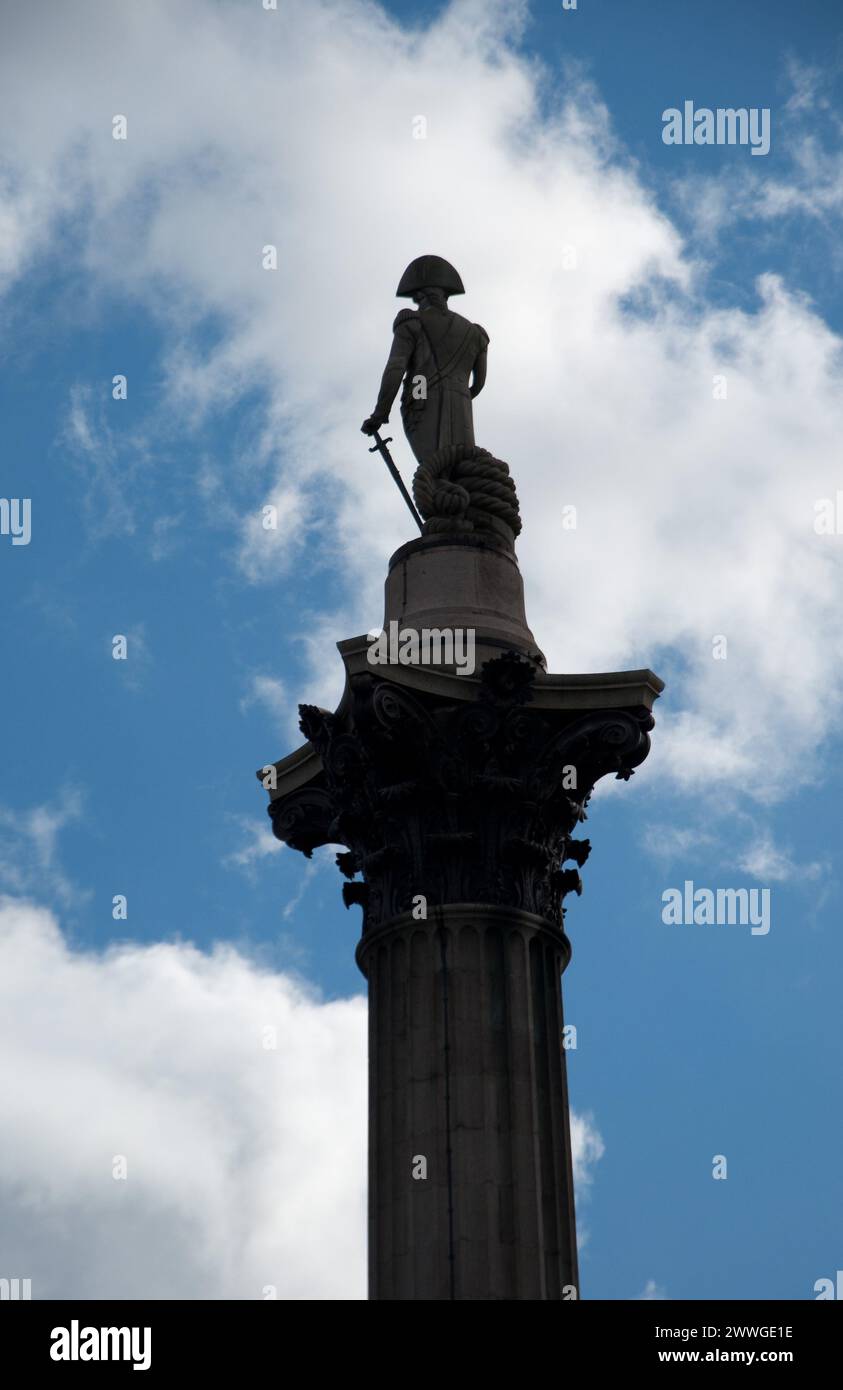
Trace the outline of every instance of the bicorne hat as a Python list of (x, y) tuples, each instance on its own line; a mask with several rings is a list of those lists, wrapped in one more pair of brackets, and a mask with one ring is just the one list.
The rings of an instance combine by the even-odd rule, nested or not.
[(413, 260), (403, 273), (396, 292), (396, 297), (411, 297), (420, 290), (428, 287), (437, 288), (448, 294), (464, 294), (465, 290), (460, 275), (450, 263), (441, 257), (434, 255), (424, 255)]

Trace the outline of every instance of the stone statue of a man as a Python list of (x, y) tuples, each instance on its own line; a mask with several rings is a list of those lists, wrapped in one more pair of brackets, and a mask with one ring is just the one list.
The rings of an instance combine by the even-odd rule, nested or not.
[(372, 435), (386, 422), (403, 379), (401, 414), (407, 439), (417, 460), (422, 462), (444, 446), (454, 444), (475, 445), (471, 402), (485, 383), (488, 337), (484, 329), (447, 308), (448, 295), (465, 293), (463, 283), (455, 268), (439, 256), (427, 255), (415, 259), (403, 274), (396, 295), (412, 299), (417, 308), (399, 311), (393, 326), (393, 342), (375, 409), (362, 425), (363, 432)]

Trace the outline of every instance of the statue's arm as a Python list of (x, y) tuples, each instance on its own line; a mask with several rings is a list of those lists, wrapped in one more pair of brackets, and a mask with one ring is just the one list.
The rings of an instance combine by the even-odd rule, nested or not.
[(379, 393), (374, 411), (361, 426), (364, 433), (371, 434), (387, 421), (396, 396), (399, 390), (414, 348), (414, 339), (402, 324), (395, 330), (391, 351), (383, 374)]
[(485, 346), (475, 361), (472, 371), (472, 379), (470, 387), (470, 395), (472, 399), (476, 397), (483, 388), (486, 380), (487, 368), (487, 352)]
[(487, 364), (487, 352), (489, 341), (489, 334), (477, 323), (474, 328), (479, 337), (479, 349), (472, 370), (472, 378), (470, 388), (470, 395), (473, 400), (483, 388), (486, 380)]

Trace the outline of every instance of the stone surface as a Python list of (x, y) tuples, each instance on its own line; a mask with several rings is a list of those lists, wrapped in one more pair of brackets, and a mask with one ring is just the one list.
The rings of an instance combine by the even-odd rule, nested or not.
[[(323, 843), (346, 846), (337, 858), (346, 905), (363, 909), (357, 959), (368, 980), (370, 1101), (370, 1296), (377, 1299), (563, 1299), (577, 1288), (576, 1243), (560, 977), (572, 953), (565, 928), (566, 896), (579, 891), (590, 841), (576, 837), (595, 783), (608, 773), (626, 780), (648, 754), (653, 704), (663, 685), (649, 670), (570, 676), (547, 674), (526, 621), (520, 575), (512, 551), (491, 539), (424, 537), (395, 552), (387, 581), (385, 619), (415, 628), (474, 627), (482, 666), (475, 676), (422, 665), (372, 665), (366, 636), (338, 644), (347, 675), (337, 712), (301, 706), (305, 746), (258, 775), (268, 787), (274, 834), (307, 856)], [(427, 1177), (413, 1178), (418, 1158), (426, 1160)]]
[(293, 791), (285, 778), (269, 806), (276, 836), (308, 855), (318, 844), (339, 843), (349, 847), (337, 860), (348, 881), (344, 899), (364, 907), (364, 930), (411, 908), (415, 895), (423, 894), (431, 904), (470, 903), (506, 904), (540, 914), (561, 927), (563, 895), (579, 886), (579, 876), (561, 868), (565, 860), (585, 857), (572, 832), (587, 816), (586, 806), (595, 782), (609, 771), (625, 779), (647, 754), (652, 717), (646, 708), (594, 711), (578, 717), (574, 711), (530, 708), (537, 667), (514, 654), (486, 662), (473, 699), (464, 699), (466, 678), (437, 672), (443, 691), (410, 690), (370, 668), (350, 677), (347, 696), (336, 715), (303, 705), (302, 727), (320, 758), (310, 780)]
[(513, 551), (503, 543), (490, 538), (433, 536), (416, 539), (401, 547), (391, 558), (385, 588), (384, 629), (394, 619), (403, 627), (421, 629), (470, 628), (476, 635), (476, 659), (478, 671), (481, 663), (510, 649), (535, 658), (544, 667), (545, 661), (528, 626), (525, 613), (523, 583)]
[[(472, 402), (485, 383), (488, 336), (484, 329), (448, 308), (448, 296), (465, 292), (456, 269), (441, 257), (431, 255), (418, 258), (406, 269), (398, 288), (398, 296), (412, 298), (417, 308), (400, 311), (393, 323), (393, 338), (374, 410), (361, 426), (364, 433), (373, 434), (388, 420), (402, 381), (401, 413), (406, 437), (419, 463), (443, 447), (462, 444), (474, 445)], [(425, 285), (418, 280), (423, 273), (432, 277)]]
[[(370, 1298), (384, 1300), (475, 1300), (560, 1299), (578, 1284), (565, 1058), (559, 1042), (563, 1024), (559, 975), (568, 957), (562, 937), (537, 916), (501, 908), (456, 906), (434, 909), (425, 922), (405, 914), (365, 934), (356, 953), (369, 985), (370, 1122), (369, 1173)], [(426, 1163), (426, 1177), (413, 1177), (422, 1157)]]

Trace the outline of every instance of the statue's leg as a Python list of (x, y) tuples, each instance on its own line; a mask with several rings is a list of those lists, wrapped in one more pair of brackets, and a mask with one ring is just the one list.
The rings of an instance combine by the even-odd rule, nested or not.
[(443, 401), (439, 388), (434, 388), (429, 394), (423, 410), (416, 418), (412, 432), (407, 434), (408, 442), (417, 460), (421, 462), (435, 452), (441, 446), (440, 432), (440, 418), (444, 413), (442, 409)]
[(442, 425), (440, 444), (461, 444), (474, 445), (472, 403), (469, 395), (461, 391), (446, 389), (443, 394)]
[(407, 441), (417, 462), (422, 463), (426, 452), (430, 452), (429, 446), (426, 441), (426, 433), (417, 418), (413, 423), (413, 427), (409, 430), (404, 429)]
[(473, 447), (475, 443), (473, 423), (473, 410), (472, 401), (470, 395), (461, 393), (459, 398), (461, 407), (461, 428), (463, 441), (468, 445)]

